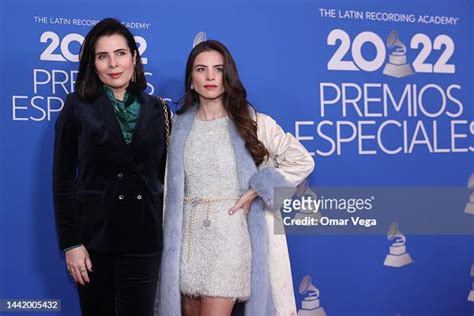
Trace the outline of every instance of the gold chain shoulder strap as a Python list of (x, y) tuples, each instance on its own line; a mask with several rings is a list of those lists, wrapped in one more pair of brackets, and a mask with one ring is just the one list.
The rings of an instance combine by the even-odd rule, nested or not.
[(164, 114), (165, 123), (166, 133), (166, 146), (168, 149), (170, 134), (170, 127), (169, 110), (166, 102), (162, 97), (158, 96), (157, 97), (163, 108)]

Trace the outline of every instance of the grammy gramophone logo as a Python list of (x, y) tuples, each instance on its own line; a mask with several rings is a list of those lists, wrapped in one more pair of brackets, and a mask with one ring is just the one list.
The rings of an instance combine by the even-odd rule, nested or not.
[(311, 275), (306, 275), (302, 280), (300, 284), (299, 289), (300, 294), (305, 295), (304, 299), (302, 301), (302, 307), (298, 311), (298, 316), (326, 316), (324, 309), (320, 306), (319, 295), (320, 295), (319, 291), (311, 282)]
[[(309, 207), (305, 208), (298, 209), (294, 215), (294, 219), (298, 219), (313, 218), (319, 220), (322, 216), (321, 212), (315, 207), (315, 203), (309, 203)], [(293, 199), (299, 199), (304, 198), (309, 199), (312, 201), (317, 201), (317, 194), (309, 187), (307, 179), (298, 186)]]
[(406, 250), (406, 238), (400, 231), (397, 223), (395, 221), (390, 227), (388, 231), (387, 236), (388, 240), (393, 241), (390, 247), (389, 252), (386, 257), (384, 263), (385, 266), (396, 267), (401, 267), (409, 264), (413, 262), (410, 256)]
[(464, 211), (465, 213), (474, 215), (474, 173), (472, 173), (469, 178), (467, 186), (471, 193), (469, 197), (469, 201), (467, 203)]
[[(471, 288), (471, 289), (468, 295), (468, 299), (467, 300), (471, 302), (474, 302), (474, 283), (473, 281)], [(472, 264), (471, 267), (470, 272), (470, 276), (474, 278), (474, 264)]]
[(196, 34), (193, 41), (193, 48), (200, 43), (206, 41), (207, 37), (206, 33), (204, 32), (200, 32)]
[(392, 31), (389, 35), (386, 43), (388, 48), (392, 50), (389, 56), (389, 62), (385, 65), (383, 73), (386, 75), (398, 78), (400, 78), (412, 75), (414, 72), (411, 65), (407, 63), (407, 55), (406, 57), (407, 50), (405, 44), (400, 40), (397, 31)]

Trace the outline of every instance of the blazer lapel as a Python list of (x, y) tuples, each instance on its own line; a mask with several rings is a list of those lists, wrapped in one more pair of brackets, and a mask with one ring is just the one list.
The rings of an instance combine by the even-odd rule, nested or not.
[(126, 144), (119, 124), (116, 117), (113, 107), (105, 93), (102, 93), (96, 100), (92, 102), (93, 105), (97, 111), (102, 121), (111, 135), (113, 140), (117, 145), (122, 146), (126, 146)]
[(143, 134), (149, 121), (150, 115), (152, 110), (155, 105), (154, 102), (147, 102), (143, 96), (144, 92), (140, 92), (142, 93), (137, 97), (139, 98), (140, 106), (139, 112), (135, 129), (132, 139), (131, 143), (129, 145), (130, 150), (134, 150), (133, 149), (144, 135)]

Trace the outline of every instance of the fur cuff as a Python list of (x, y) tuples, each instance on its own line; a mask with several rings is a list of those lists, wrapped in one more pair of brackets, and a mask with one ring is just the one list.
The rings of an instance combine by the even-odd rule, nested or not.
[(274, 196), (276, 188), (294, 188), (295, 185), (286, 180), (281, 173), (280, 173), (273, 167), (265, 167), (260, 170), (250, 178), (250, 187), (257, 192), (258, 196), (262, 199), (268, 208), (274, 211), (275, 205), (275, 196)]

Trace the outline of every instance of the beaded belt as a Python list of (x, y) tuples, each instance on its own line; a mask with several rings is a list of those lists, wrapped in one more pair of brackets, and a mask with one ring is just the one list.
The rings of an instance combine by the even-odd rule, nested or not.
[[(203, 222), (203, 226), (207, 227), (211, 225), (211, 219), (210, 221), (211, 211), (211, 205), (216, 202), (227, 201), (237, 201), (241, 196), (234, 196), (232, 197), (213, 197), (205, 198), (185, 197), (183, 202), (190, 204), (193, 209), (199, 205), (207, 204), (206, 211), (206, 216)], [(188, 260), (190, 259), (192, 246), (194, 237), (195, 219), (195, 213), (196, 212), (192, 211), (190, 217), (191, 215), (191, 220), (189, 232), (189, 237), (190, 237), (189, 241), (187, 259)]]
[(235, 197), (219, 197), (201, 198), (197, 198), (185, 197), (184, 200), (185, 202), (190, 204), (194, 208), (199, 205), (206, 204), (207, 204), (206, 215), (206, 217), (202, 224), (205, 226), (209, 226), (211, 225), (210, 216), (211, 208), (211, 204), (215, 202), (228, 201), (236, 201), (241, 197), (237, 196), (233, 196)]

